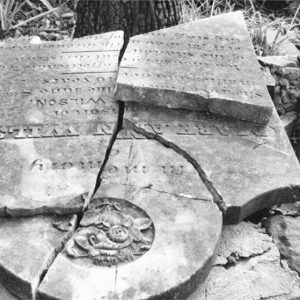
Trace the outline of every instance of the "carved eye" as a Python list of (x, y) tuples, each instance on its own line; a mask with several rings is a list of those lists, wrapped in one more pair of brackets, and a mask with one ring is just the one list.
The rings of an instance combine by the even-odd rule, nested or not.
[(93, 234), (89, 236), (88, 239), (90, 244), (93, 245), (97, 242), (97, 239), (95, 235)]
[(115, 226), (111, 227), (107, 234), (108, 238), (113, 241), (117, 243), (121, 243), (127, 240), (128, 236), (128, 232), (127, 229), (121, 226)]

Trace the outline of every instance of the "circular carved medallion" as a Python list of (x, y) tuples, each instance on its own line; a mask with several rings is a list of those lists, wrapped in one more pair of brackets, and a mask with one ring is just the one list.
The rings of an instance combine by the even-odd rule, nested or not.
[(65, 251), (68, 257), (73, 258), (90, 258), (95, 265), (104, 266), (112, 266), (133, 261), (148, 251), (152, 245), (154, 237), (154, 226), (152, 221), (148, 215), (140, 208), (126, 200), (109, 198), (97, 199), (93, 200), (93, 205), (85, 213), (81, 221), (78, 229), (72, 238), (68, 243)]

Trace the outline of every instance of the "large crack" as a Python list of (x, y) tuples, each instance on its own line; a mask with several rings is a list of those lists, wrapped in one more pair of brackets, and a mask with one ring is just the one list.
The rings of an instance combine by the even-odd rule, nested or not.
[(100, 188), (102, 179), (101, 178), (102, 174), (109, 159), (112, 148), (116, 140), (118, 134), (122, 126), (124, 111), (124, 104), (120, 103), (119, 104), (118, 118), (114, 127), (112, 135), (105, 153), (105, 156), (98, 173), (96, 179), (95, 186), (87, 196), (86, 194), (82, 208), (70, 221), (70, 227), (67, 233), (61, 242), (57, 246), (49, 255), (47, 259), (45, 264), (42, 266), (36, 279), (32, 285), (32, 292), (33, 296), (32, 300), (36, 300), (36, 295), (38, 287), (39, 287), (51, 266), (52, 266), (57, 256), (61, 253), (64, 248), (66, 244), (72, 237), (74, 233), (78, 228), (81, 220), (90, 203), (98, 189)]
[(222, 197), (214, 186), (212, 182), (209, 180), (207, 175), (203, 169), (197, 161), (188, 153), (174, 143), (164, 138), (160, 135), (156, 134), (152, 132), (149, 132), (142, 128), (137, 126), (128, 119), (124, 118), (123, 122), (124, 122), (126, 128), (133, 130), (138, 133), (144, 136), (148, 139), (152, 139), (157, 141), (165, 147), (174, 150), (178, 154), (184, 158), (194, 167), (197, 172), (199, 176), (201, 181), (203, 182), (207, 189), (213, 197), (214, 202), (223, 213), (226, 213), (227, 206), (225, 202)]
[(122, 103), (118, 103), (119, 109), (118, 114), (118, 118), (114, 127), (112, 135), (105, 153), (104, 159), (100, 167), (99, 171), (97, 175), (95, 186), (92, 192), (88, 196), (85, 201), (83, 208), (82, 213), (84, 213), (89, 205), (92, 199), (99, 188), (100, 188), (102, 179), (101, 177), (103, 172), (104, 172), (106, 165), (109, 159), (112, 148), (117, 138), (117, 136), (122, 127), (123, 122), (124, 108), (124, 104)]
[[(91, 201), (101, 185), (102, 179), (102, 173), (104, 172), (105, 168), (110, 156), (111, 151), (119, 133), (122, 128), (123, 124), (124, 110), (125, 104), (122, 102), (118, 102), (118, 117), (115, 124), (112, 135), (105, 153), (104, 159), (101, 165), (98, 173), (96, 179), (95, 185), (93, 189), (86, 196), (81, 210), (75, 214), (74, 219), (72, 218), (70, 221), (70, 228), (65, 236), (61, 242), (57, 246), (54, 250), (48, 257), (45, 264), (42, 267), (35, 281), (32, 285), (32, 293), (33, 297), (32, 300), (36, 300), (36, 295), (38, 288), (42, 282), (48, 271), (53, 264), (58, 255), (62, 252), (66, 244), (72, 237), (75, 232), (78, 228), (80, 224), (82, 218), (85, 212), (88, 208)], [(119, 57), (119, 65), (127, 45), (124, 43), (121, 51)]]
[(61, 253), (67, 243), (73, 235), (78, 226), (78, 219), (77, 215), (74, 215), (70, 220), (68, 225), (69, 225), (66, 233), (62, 240), (59, 243), (55, 248), (48, 256), (44, 264), (39, 271), (35, 279), (32, 283), (31, 285), (32, 289), (32, 300), (36, 300), (36, 296), (37, 290), (47, 273), (49, 269), (55, 260), (57, 256)]

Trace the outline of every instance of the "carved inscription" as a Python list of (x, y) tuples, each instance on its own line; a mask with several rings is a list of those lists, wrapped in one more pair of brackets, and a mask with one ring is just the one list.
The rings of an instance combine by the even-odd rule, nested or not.
[[(1, 138), (25, 138), (74, 136), (66, 131), (65, 124), (70, 123), (78, 134), (82, 134), (72, 125), (78, 123), (91, 123), (99, 120), (116, 122), (118, 107), (112, 98), (116, 82), (119, 52), (123, 42), (122, 33), (106, 33), (100, 36), (84, 39), (51, 43), (31, 44), (29, 39), (21, 39), (0, 43), (0, 75), (1, 79), (0, 96), (0, 102), (5, 111), (0, 112), (1, 125)], [(40, 130), (34, 127), (32, 135), (26, 125), (30, 126), (30, 123), (41, 124)], [(20, 122), (19, 132), (5, 127)], [(54, 123), (58, 128), (47, 133), (46, 124), (50, 127)], [(98, 131), (94, 129), (87, 132), (92, 135)]]
[(56, 55), (58, 56), (50, 55), (42, 55), (42, 52), (40, 55), (34, 56), (26, 55), (13, 58), (16, 63), (30, 63), (54, 61), (59, 61), (67, 59), (69, 60), (71, 59), (76, 60), (105, 59), (118, 59), (118, 53), (110, 52), (103, 52), (105, 53), (99, 52), (95, 54), (94, 55), (91, 51), (90, 54), (86, 54), (83, 52), (74, 52), (76, 53), (68, 52), (61, 52), (63, 53)]
[[(148, 251), (152, 245), (154, 237), (154, 227), (152, 221), (142, 209), (124, 200), (105, 198), (100, 204), (93, 209), (88, 210), (84, 215), (81, 221), (80, 226), (66, 246), (65, 253), (69, 258), (74, 259), (86, 258), (92, 261), (93, 264), (104, 267), (109, 267), (123, 263), (128, 263), (133, 261)], [(130, 209), (126, 209), (129, 205)]]
[(104, 99), (100, 97), (96, 98), (88, 97), (84, 98), (73, 98), (49, 99), (40, 99), (42, 98), (36, 99), (31, 99), (30, 102), (34, 104), (37, 107), (42, 108), (46, 106), (51, 106), (60, 105), (62, 106), (70, 104), (76, 106), (80, 105), (93, 104), (102, 103), (106, 103)]
[(189, 35), (181, 33), (172, 33), (172, 40), (170, 40), (170, 35), (168, 34), (158, 32), (154, 32), (148, 36), (155, 36), (155, 40), (153, 39), (146, 39), (148, 38), (137, 40), (139, 39), (133, 39), (131, 44), (138, 44), (142, 43), (144, 45), (153, 47), (154, 46), (162, 46), (171, 47), (168, 49), (177, 48), (187, 48), (204, 50), (227, 51), (225, 50), (234, 51), (241, 51), (240, 43), (240, 39), (228, 37), (217, 35)]
[[(106, 50), (113, 51), (115, 48), (115, 51), (119, 51), (119, 49), (122, 45), (123, 41), (123, 35), (120, 33), (112, 33), (108, 34), (96, 35), (75, 40), (72, 42), (68, 41), (66, 42), (55, 42), (57, 43), (48, 42), (36, 45), (37, 44), (30, 44), (28, 39), (24, 39), (17, 43), (9, 43), (0, 45), (0, 49), (7, 50), (38, 50), (36, 49), (45, 50), (49, 50), (56, 49), (64, 51), (70, 49), (74, 49), (86, 50), (101, 51)], [(97, 40), (97, 42), (94, 41)]]
[[(252, 128), (239, 128), (238, 126), (230, 125), (232, 126), (222, 125), (217, 125), (206, 122), (188, 123), (184, 124), (180, 123), (173, 124), (154, 122), (152, 123), (137, 123), (138, 127), (142, 128), (149, 132), (160, 135), (164, 134), (179, 135), (202, 135), (211, 136), (215, 135), (226, 136), (249, 137), (269, 137), (269, 138), (274, 136), (274, 132), (270, 127), (265, 128), (257, 127), (252, 126)], [(128, 132), (133, 136), (135, 134), (131, 131)]]
[[(87, 127), (80, 124), (75, 124), (71, 125), (67, 124), (53, 125), (30, 125), (0, 126), (0, 139), (17, 139), (36, 138), (71, 137), (91, 134), (95, 136), (112, 136), (115, 124), (114, 123), (96, 124), (91, 124)], [(209, 136), (216, 135), (224, 136), (251, 137), (267, 137), (272, 138), (275, 133), (270, 127), (264, 128), (259, 127), (245, 128), (241, 128), (233, 125), (229, 126), (225, 125), (213, 125), (206, 122), (201, 122), (184, 124), (178, 123), (171, 126), (167, 123), (162, 123), (155, 122), (151, 123), (141, 123), (137, 125), (149, 132), (160, 135), (164, 134), (181, 135), (181, 136), (188, 135), (205, 135)], [(132, 129), (122, 130), (116, 138), (122, 140), (139, 139), (147, 139), (144, 135)]]
[(162, 173), (169, 176), (184, 176), (185, 174), (184, 166), (182, 165), (177, 165), (173, 164), (169, 165), (156, 165), (155, 167), (146, 165), (142, 165), (138, 164), (127, 166), (122, 166), (118, 165), (108, 164), (105, 169), (103, 173), (103, 178), (110, 178), (114, 176), (116, 176), (121, 173), (130, 174), (130, 173), (135, 174), (146, 174), (152, 171), (157, 171), (157, 170)]
[(50, 125), (30, 125), (0, 126), (0, 139), (15, 139), (48, 138), (72, 137), (85, 135), (106, 136), (112, 136), (115, 123), (107, 123), (103, 124), (91, 123), (87, 125), (78, 123), (72, 125), (68, 124)]
[(91, 63), (86, 63), (60, 64), (54, 64), (56, 63), (48, 64), (24, 65), (20, 66), (16, 65), (8, 65), (0, 64), (0, 72), (9, 71), (16, 71), (14, 72), (23, 71), (28, 71), (32, 70), (39, 71), (44, 71), (48, 69), (56, 69), (54, 70), (65, 69), (71, 71), (75, 69), (77, 70), (80, 69), (81, 71), (85, 70), (85, 72), (90, 72), (84, 69), (103, 68), (109, 68), (113, 69), (115, 66), (115, 64), (100, 62), (93, 62)]
[[(118, 81), (117, 93), (129, 85), (133, 87), (133, 91), (128, 91), (135, 100), (125, 100), (141, 102), (138, 94), (133, 92), (137, 87), (149, 94), (148, 100), (142, 102), (153, 102), (156, 90), (168, 91), (160, 105), (164, 106), (183, 107), (187, 108), (188, 94), (199, 95), (199, 103), (205, 99), (213, 103), (217, 102), (216, 99), (221, 99), (220, 103), (232, 100), (242, 103), (253, 103), (260, 105), (268, 97), (267, 90), (260, 80), (259, 66), (253, 52), (246, 28), (242, 23), (237, 25), (233, 32), (234, 25), (225, 20), (223, 36), (215, 25), (208, 26), (204, 21), (203, 25), (195, 23), (195, 26), (178, 25), (176, 29), (169, 28), (132, 38), (122, 60)], [(172, 101), (171, 96), (172, 91), (184, 92), (186, 102), (176, 98)], [(126, 99), (125, 95), (120, 93), (120, 98)], [(191, 104), (198, 108), (198, 104)], [(230, 113), (224, 113), (229, 116), (231, 112), (229, 108)], [(199, 104), (199, 109), (203, 108)]]

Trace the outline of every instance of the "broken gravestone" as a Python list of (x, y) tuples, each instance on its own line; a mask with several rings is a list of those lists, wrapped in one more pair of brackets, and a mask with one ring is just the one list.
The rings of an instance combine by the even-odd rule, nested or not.
[[(180, 105), (180, 99), (194, 99), (181, 94), (170, 98), (164, 97), (171, 101), (166, 105), (157, 93), (153, 102), (148, 94), (146, 85), (140, 89), (144, 95), (132, 95), (123, 85), (123, 81), (131, 76), (122, 75), (125, 71), (126, 59), (118, 81), (117, 96), (120, 100), (126, 101), (124, 128), (130, 128), (137, 134), (141, 134), (150, 139), (155, 139), (167, 147), (174, 150), (192, 163), (204, 183), (213, 196), (214, 200), (225, 214), (225, 223), (237, 223), (258, 210), (284, 202), (294, 202), (300, 197), (300, 167), (283, 127), (268, 94), (264, 93), (262, 99), (263, 103), (270, 103), (269, 108), (272, 112), (266, 124), (260, 124), (257, 120), (246, 117), (238, 110), (232, 110), (240, 115), (242, 120), (236, 120), (239, 118), (226, 110), (232, 106), (229, 102), (224, 102), (224, 114), (214, 110), (215, 114), (182, 108), (195, 108), (191, 106)], [(249, 40), (248, 33), (245, 29), (239, 38), (242, 42), (239, 50), (233, 40), (228, 38), (224, 45), (227, 45), (222, 55), (226, 57), (232, 54), (240, 56), (238, 63), (247, 66), (251, 62), (251, 67), (239, 73), (239, 82), (235, 81), (232, 86), (228, 85), (233, 94), (238, 91), (240, 82), (248, 81), (250, 75), (262, 90), (266, 89), (258, 63), (252, 63), (253, 49), (243, 47), (243, 41)], [(231, 32), (237, 28), (233, 24), (240, 25), (243, 29), (245, 24), (240, 13), (233, 13), (204, 20), (200, 20), (194, 23), (200, 36), (207, 34), (220, 34), (213, 28), (222, 21), (221, 31), (225, 37), (235, 37)], [(133, 42), (125, 53), (125, 58), (136, 52), (144, 55), (141, 59), (134, 62), (134, 66), (128, 69), (129, 74), (133, 73), (139, 78), (135, 82), (146, 80), (151, 86), (153, 77), (144, 76), (148, 71), (138, 73), (146, 64), (148, 54), (156, 51), (154, 47), (148, 51), (141, 50), (138, 43)], [(198, 74), (215, 77), (224, 76), (230, 81), (231, 76), (232, 62), (229, 58), (218, 71), (204, 66)], [(159, 48), (159, 57), (166, 59), (166, 65), (185, 61), (180, 54), (190, 47), (182, 45), (173, 56), (172, 62), (168, 62), (168, 56), (171, 50), (166, 48)], [(245, 103), (255, 106), (260, 112), (265, 111), (263, 107), (258, 107), (255, 99), (249, 96), (236, 99), (236, 106), (242, 105), (244, 113), (248, 113), (255, 118), (259, 115), (248, 109)], [(210, 64), (218, 64), (219, 41), (211, 41)], [(199, 39), (199, 48), (195, 47), (192, 54), (198, 57), (197, 64), (206, 64), (207, 58), (200, 56), (203, 51), (201, 47), (203, 41)], [(166, 42), (175, 35), (175, 28), (163, 30)], [(136, 36), (132, 41), (151, 40), (157, 33), (150, 35)], [(212, 80), (211, 90), (219, 89), (221, 82)], [(188, 27), (180, 27), (178, 31), (183, 33)], [(135, 83), (130, 83), (129, 89), (134, 91)], [(211, 103), (219, 103), (220, 99), (210, 99)], [(151, 73), (151, 60), (148, 67)], [(164, 61), (160, 70), (164, 70)], [(187, 36), (191, 31), (186, 31)], [(245, 120), (257, 121), (251, 122)]]
[[(23, 299), (90, 299), (115, 296), (129, 299), (150, 298), (155, 295), (171, 298), (188, 295), (206, 278), (215, 256), (221, 232), (222, 217), (210, 193), (202, 182), (193, 166), (171, 149), (136, 133), (134, 142), (130, 137), (134, 132), (121, 131), (110, 153), (110, 159), (103, 173), (101, 190), (85, 211), (75, 234), (76, 217), (69, 225), (70, 213), (82, 212), (82, 193), (93, 191), (97, 175), (114, 135), (118, 111), (112, 97), (116, 75), (121, 35), (116, 33), (62, 43), (32, 45), (25, 40), (3, 44), (1, 66), (3, 83), (1, 89), (8, 113), (2, 112), (3, 121), (0, 146), (8, 158), (2, 162), (2, 183), (1, 198), (2, 226), (1, 243), (3, 247), (0, 257), (0, 280), (15, 295)], [(67, 215), (58, 217), (44, 215), (50, 213)], [(20, 73), (19, 64), (26, 69), (26, 73)], [(145, 276), (141, 276), (145, 269), (149, 271)], [(106, 283), (99, 286), (99, 280)], [(26, 251), (26, 259), (21, 259)], [(36, 52), (34, 61), (32, 52)], [(11, 60), (4, 59), (5, 54)]]
[(241, 11), (187, 23), (141, 35), (131, 38), (121, 63), (117, 82), (116, 99), (123, 101), (133, 101), (145, 104), (152, 104), (172, 108), (183, 108), (208, 112), (243, 120), (266, 124), (271, 117), (273, 106), (266, 87), (262, 80), (261, 72)]
[(103, 160), (117, 121), (118, 108), (113, 99), (113, 92), (117, 75), (119, 54), (123, 41), (123, 32), (114, 32), (70, 41), (56, 42), (42, 42), (38, 44), (31, 44), (29, 38), (0, 43), (0, 96), (1, 102), (0, 121), (0, 151), (2, 158), (0, 165), (0, 216), (19, 216), (50, 212), (62, 214), (80, 211), (84, 200), (81, 195), (85, 193), (93, 193), (98, 172)]
[[(162, 100), (158, 95), (153, 102), (149, 95), (139, 103), (139, 98), (131, 98), (131, 94), (122, 94), (122, 83), (116, 92), (119, 98), (125, 101), (126, 119), (112, 148), (112, 153), (101, 176), (102, 180), (101, 187), (85, 213), (76, 232), (51, 267), (38, 289), (37, 299), (91, 299), (95, 298), (138, 299), (167, 299), (186, 298), (207, 276), (217, 251), (220, 234), (221, 216), (212, 200), (224, 211), (227, 222), (235, 223), (263, 207), (270, 206), (281, 201), (293, 201), (298, 194), (291, 184), (299, 184), (299, 169), (284, 130), (272, 106), (267, 124), (263, 125), (259, 122), (237, 121), (234, 115), (206, 114), (200, 111), (158, 107)], [(262, 73), (258, 73), (258, 80), (263, 82)], [(68, 270), (69, 277), (63, 276), (63, 270)], [(167, 51), (158, 53), (163, 57), (168, 55)], [(109, 272), (98, 267), (110, 267)], [(105, 285), (98, 284), (99, 280), (105, 281)], [(140, 65), (131, 68), (136, 72)], [(266, 103), (271, 100), (266, 93)], [(134, 79), (130, 84), (135, 85)]]
[[(1, 147), (12, 147), (11, 151), (15, 151), (17, 160), (10, 161), (10, 157), (2, 163), (4, 177), (2, 216), (19, 216), (34, 214), (81, 212), (77, 225), (75, 216), (70, 223), (70, 216), (35, 216), (28, 218), (1, 218), (3, 232), (0, 237), (3, 250), (0, 256), (0, 279), (11, 291), (22, 299), (54, 300), (131, 299), (185, 299), (207, 277), (217, 253), (222, 228), (222, 215), (216, 204), (224, 211), (226, 220), (234, 223), (259, 209), (284, 200), (295, 200), (300, 190), (289, 185), (299, 183), (299, 169), (285, 133), (262, 84), (262, 74), (257, 72), (257, 82), (247, 77), (242, 83), (250, 87), (238, 87), (240, 98), (219, 90), (211, 92), (215, 97), (203, 97), (202, 91), (181, 91), (182, 103), (186, 104), (190, 96), (195, 100), (189, 111), (179, 106), (168, 108), (149, 105), (162, 98), (148, 94), (148, 102), (138, 104), (139, 100), (126, 98), (126, 119), (115, 141), (114, 127), (117, 123), (117, 110), (110, 91), (106, 99), (104, 85), (93, 94), (94, 82), (85, 84), (86, 79), (76, 83), (76, 88), (63, 90), (70, 98), (57, 98), (50, 93), (48, 86), (58, 87), (59, 81), (47, 81), (47, 91), (51, 96), (42, 99), (40, 86), (22, 79), (23, 74), (15, 74), (23, 93), (18, 102), (15, 94), (8, 98), (10, 114), (2, 114), (9, 126), (14, 126), (20, 118), (27, 128), (3, 127), (3, 135)], [(54, 78), (74, 75), (78, 78), (99, 78), (113, 71), (116, 78), (117, 58), (121, 44), (121, 33), (110, 33), (94, 37), (49, 46), (57, 56), (51, 58), (55, 63), (37, 64), (31, 73), (32, 81), (38, 82), (57, 68), (61, 71)], [(215, 28), (209, 35), (218, 35), (217, 28), (209, 26), (210, 21), (221, 20), (224, 25), (218, 30), (232, 32), (228, 23), (241, 24), (241, 15), (237, 13), (229, 15), (233, 21), (223, 16), (194, 23), (205, 29)], [(249, 69), (257, 70), (253, 58), (247, 59), (250, 43), (243, 24), (238, 31), (241, 47), (232, 48), (233, 53), (242, 50), (242, 62), (251, 62)], [(94, 189), (98, 168), (105, 166), (101, 175), (101, 185), (94, 198), (86, 202), (86, 210), (82, 210), (81, 194)], [(13, 77), (7, 69), (18, 69), (2, 58), (4, 89), (13, 92), (10, 88)], [(3, 53), (11, 56), (9, 46), (22, 56), (18, 42), (3, 45)], [(236, 43), (233, 37), (217, 43), (218, 51), (228, 49), (230, 43)], [(224, 65), (221, 69), (227, 77), (243, 79)], [(71, 161), (78, 156), (88, 158), (88, 171), (84, 168), (86, 160), (79, 160), (79, 164)], [(63, 169), (55, 168), (59, 159), (69, 163)], [(77, 51), (85, 53), (75, 57), (81, 62), (73, 63), (73, 53)], [(106, 165), (102, 164), (107, 148), (110, 155)], [(168, 50), (159, 48), (162, 58), (169, 55)], [(6, 186), (17, 175), (17, 186)], [(91, 171), (95, 155), (99, 161), (98, 166)], [(22, 261), (23, 248), (28, 253), (34, 253)], [(89, 114), (90, 105), (101, 112)], [(219, 86), (235, 83), (217, 80)], [(174, 103), (179, 103), (179, 95), (175, 90)], [(197, 49), (194, 35), (191, 46)], [(94, 100), (85, 102), (86, 94)], [(94, 61), (86, 62), (86, 54)], [(39, 125), (39, 129), (31, 129), (31, 125)], [(203, 50), (193, 50), (196, 56)], [(149, 72), (153, 65), (149, 57)], [(41, 48), (46, 51), (49, 42)], [(27, 44), (23, 50), (34, 46)], [(84, 71), (90, 75), (76, 74)], [(218, 73), (211, 68), (214, 77)], [(15, 259), (10, 259), (11, 250)], [(117, 92), (119, 98), (122, 85)], [(24, 247), (21, 239), (25, 235)], [(196, 39), (201, 46), (202, 40)]]

